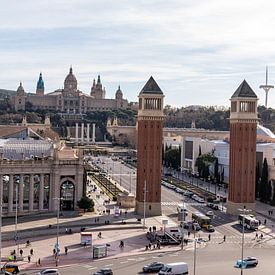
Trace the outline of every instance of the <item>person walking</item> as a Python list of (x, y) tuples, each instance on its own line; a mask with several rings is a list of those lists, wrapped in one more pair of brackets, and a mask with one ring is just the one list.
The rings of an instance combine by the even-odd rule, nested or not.
[(21, 257), (23, 256), (23, 250), (21, 248), (19, 252)]
[(41, 262), (40, 258), (38, 258), (37, 265), (40, 266), (41, 266)]
[(31, 247), (30, 251), (30, 255), (33, 256), (34, 254), (33, 253), (33, 249)]
[(65, 247), (65, 255), (67, 255), (68, 251), (68, 247)]
[(53, 249), (53, 255), (57, 254), (56, 253), (56, 249)]
[(29, 264), (31, 260), (31, 256), (29, 255), (28, 255), (28, 262)]
[(208, 238), (209, 242), (211, 239), (211, 235), (209, 233)]
[(256, 231), (255, 239), (258, 239), (258, 233)]
[(226, 235), (225, 234), (223, 240), (225, 243), (226, 239)]

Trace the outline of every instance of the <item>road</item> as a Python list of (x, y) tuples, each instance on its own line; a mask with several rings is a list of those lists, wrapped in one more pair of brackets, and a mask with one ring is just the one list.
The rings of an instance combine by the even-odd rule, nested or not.
[[(69, 275), (82, 274), (80, 275), (91, 274), (102, 267), (111, 267), (115, 275), (126, 275), (143, 274), (141, 271), (143, 266), (154, 261), (159, 261), (164, 263), (168, 263), (182, 261), (188, 263), (189, 269), (189, 274), (194, 274), (194, 249), (193, 250), (164, 253), (153, 253), (145, 256), (135, 256), (120, 258), (98, 260), (96, 261), (91, 260), (90, 264), (77, 265), (70, 267), (60, 268), (60, 274)], [(209, 245), (202, 249), (199, 247), (196, 251), (196, 275), (229, 275), (240, 274), (240, 269), (234, 267), (236, 260), (240, 258), (240, 249), (237, 249), (234, 245), (222, 243), (224, 244)], [(255, 268), (251, 268), (244, 270), (244, 274), (254, 275), (255, 274), (273, 275), (274, 273), (275, 263), (273, 259), (274, 250), (270, 247), (265, 249), (246, 249), (246, 255), (252, 255), (257, 257), (259, 261), (259, 265)], [(22, 274), (35, 274), (35, 271), (30, 271)]]

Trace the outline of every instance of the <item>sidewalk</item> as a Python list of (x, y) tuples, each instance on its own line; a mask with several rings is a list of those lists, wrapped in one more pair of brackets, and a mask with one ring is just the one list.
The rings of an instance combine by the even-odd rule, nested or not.
[[(140, 254), (157, 252), (161, 253), (171, 251), (181, 250), (179, 246), (169, 246), (161, 247), (161, 250), (155, 249), (145, 251), (145, 247), (149, 242), (146, 237), (147, 230), (141, 228), (125, 229), (122, 226), (111, 231), (103, 231), (101, 227), (94, 228), (94, 233), (92, 233), (93, 239), (93, 244), (109, 244), (108, 249), (108, 257), (121, 257)], [(43, 237), (35, 237), (30, 239), (31, 247), (27, 247), (23, 244), (19, 245), (19, 249), (23, 249), (24, 253), (23, 252), (24, 261), (16, 263), (20, 266), (22, 270), (27, 269), (38, 269), (36, 263), (40, 257), (42, 268), (55, 266), (55, 260), (53, 254), (53, 249), (56, 242), (56, 236), (45, 236)], [(59, 241), (61, 252), (59, 259), (59, 266), (70, 265), (91, 262), (92, 260), (92, 252), (90, 246), (84, 247), (80, 245), (80, 233), (69, 234), (59, 236)], [(161, 216), (157, 217), (146, 218), (146, 227), (151, 227), (156, 226), (158, 231), (162, 226), (162, 220), (168, 220), (169, 227), (176, 224), (166, 216)], [(3, 242), (2, 257), (9, 255), (11, 250), (16, 249), (13, 241)], [(35, 255), (31, 257), (31, 262), (27, 263), (27, 256), (30, 255), (30, 249), (33, 249)], [(120, 248), (119, 245), (121, 240), (123, 240), (125, 245), (124, 248)], [(68, 253), (66, 256), (63, 249), (68, 246)], [(101, 232), (102, 238), (97, 238), (98, 232)], [(188, 248), (189, 246), (184, 247)]]

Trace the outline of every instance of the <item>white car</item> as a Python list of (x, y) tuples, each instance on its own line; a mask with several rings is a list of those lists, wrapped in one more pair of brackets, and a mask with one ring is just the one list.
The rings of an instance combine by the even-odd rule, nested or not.
[(207, 211), (206, 216), (211, 217), (215, 216), (214, 215), (214, 212), (212, 211)]
[(53, 268), (49, 268), (47, 269), (42, 270), (38, 273), (36, 274), (39, 275), (49, 275), (47, 274), (52, 275), (60, 275), (59, 271), (57, 270), (59, 269)]

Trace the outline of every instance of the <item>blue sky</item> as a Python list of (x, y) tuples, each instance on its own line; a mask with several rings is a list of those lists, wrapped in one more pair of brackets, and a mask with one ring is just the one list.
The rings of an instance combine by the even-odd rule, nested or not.
[[(14, 0), (0, 1), (0, 88), (16, 89), (21, 79), (26, 92), (35, 92), (36, 82), (41, 70), (45, 83), (47, 93), (61, 87), (71, 64), (78, 80), (79, 88), (89, 94), (93, 78), (100, 74), (108, 96), (113, 98), (118, 85), (120, 84), (126, 98), (135, 102), (139, 92), (149, 77), (153, 75), (165, 94), (165, 103), (177, 107), (191, 105), (208, 105), (228, 106), (230, 97), (245, 78), (259, 97), (259, 103), (264, 105), (264, 92), (259, 89), (259, 85), (265, 82), (265, 67), (268, 63), (270, 84), (275, 84), (275, 2), (271, 0), (237, 0), (168, 0), (138, 0), (97, 1), (89, 0), (26, 0), (22, 1)], [(269, 94), (269, 106), (275, 108), (275, 89)]]

